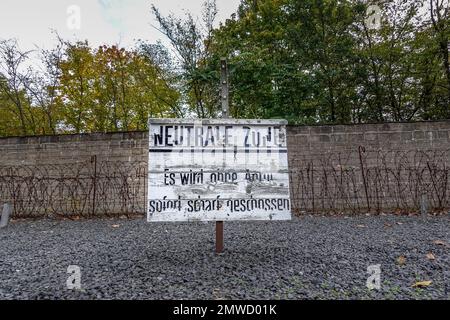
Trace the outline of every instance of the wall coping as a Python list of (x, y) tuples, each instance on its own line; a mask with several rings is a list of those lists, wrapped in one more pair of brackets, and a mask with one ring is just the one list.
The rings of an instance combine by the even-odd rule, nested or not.
[[(40, 135), (12, 136), (4, 137), (0, 137), (0, 143), (9, 140), (15, 140), (16, 143), (28, 143), (28, 140), (36, 140), (38, 139), (43, 141), (39, 143), (80, 141), (105, 140), (105, 136), (121, 136), (121, 139), (143, 138), (148, 132), (147, 130), (131, 130), (133, 131), (101, 132), (82, 133), (74, 134)], [(450, 125), (450, 119), (448, 120), (433, 120), (423, 121), (401, 122), (374, 122), (351, 124), (322, 124), (300, 125), (288, 124), (287, 128), (309, 128), (332, 127), (360, 127), (377, 125), (381, 126), (386, 125), (402, 125), (426, 123), (444, 123)], [(115, 139), (110, 139), (111, 140), (117, 140)]]

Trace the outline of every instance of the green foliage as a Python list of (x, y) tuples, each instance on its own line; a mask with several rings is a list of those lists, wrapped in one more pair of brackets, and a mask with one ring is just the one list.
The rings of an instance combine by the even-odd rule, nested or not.
[(16, 135), (97, 132), (139, 130), (146, 129), (148, 117), (172, 117), (178, 115), (180, 95), (174, 86), (170, 77), (166, 77), (166, 72), (155, 63), (152, 59), (139, 49), (129, 50), (115, 46), (102, 46), (97, 49), (92, 49), (87, 42), (70, 43), (60, 40), (60, 46), (54, 50), (42, 53), (41, 57), (46, 71), (40, 73), (34, 70), (22, 68), (21, 64), (27, 56), (19, 51), (15, 42), (5, 42), (1, 50), (4, 54), (3, 65), (4, 74), (0, 74), (0, 136)]
[(433, 28), (427, 7), (420, 1), (378, 1), (383, 13), (382, 25), (379, 30), (369, 30), (365, 24), (367, 5), (357, 1), (319, 0), (243, 0), (237, 13), (213, 33), (212, 58), (216, 61), (222, 56), (227, 57), (231, 65), (232, 101), (233, 113), (235, 117), (280, 117), (288, 119), (292, 123), (350, 123), (450, 118), (449, 98), (447, 94), (450, 83), (446, 81), (447, 70), (442, 43), (448, 43), (448, 8), (440, 6), (439, 23)]
[(78, 43), (73, 46), (69, 46), (67, 57), (61, 64), (62, 73), (60, 86), (61, 98), (66, 120), (64, 124), (69, 130), (77, 132), (86, 131), (121, 131), (145, 129), (149, 117), (170, 117), (174, 115), (174, 109), (178, 102), (179, 94), (159, 76), (158, 68), (151, 60), (135, 51), (130, 51), (114, 46), (103, 46), (94, 52), (84, 43)]
[(171, 58), (174, 62), (172, 63), (178, 72), (179, 87), (183, 97), (183, 101), (187, 108), (187, 113), (202, 118), (210, 118), (218, 115), (218, 103), (219, 93), (217, 89), (219, 80), (216, 65), (211, 65), (212, 60), (211, 55), (212, 36), (214, 22), (217, 14), (216, 2), (207, 0), (203, 4), (203, 9), (201, 15), (201, 23), (188, 12), (183, 19), (171, 15), (164, 17), (156, 7), (152, 5), (152, 11), (159, 25), (158, 30), (167, 37), (171, 44), (174, 54)]
[[(8, 135), (14, 135), (18, 136), (24, 134), (19, 115), (17, 109), (14, 104), (9, 98), (8, 94), (2, 91), (0, 93), (0, 133), (8, 133)], [(0, 82), (2, 82), (2, 87), (5, 86), (5, 79), (0, 78)], [(25, 101), (25, 99), (21, 96), (21, 100)]]
[(367, 1), (354, 0), (242, 0), (237, 12), (215, 29), (214, 23), (217, 12), (215, 0), (206, 0), (200, 19), (188, 13), (183, 17), (163, 16), (155, 6), (150, 7), (158, 23), (158, 28), (169, 40), (170, 48), (140, 40), (134, 49), (126, 49), (115, 46), (92, 47), (86, 42), (69, 43), (58, 38), (59, 44), (52, 50), (39, 52), (43, 69), (27, 68), (31, 52), (21, 52), (15, 40), (0, 40), (0, 136), (145, 129), (148, 117), (175, 117), (196, 116), (202, 118), (221, 116), (219, 84), (220, 58), (228, 59), (230, 74), (231, 114), (237, 118), (284, 118), (295, 124), (350, 123), (450, 119), (450, 63), (449, 56), (450, 30), (448, 1), (436, 0), (385, 1), (375, 0), (370, 2), (379, 5), (383, 14), (380, 29), (372, 30), (366, 24)]

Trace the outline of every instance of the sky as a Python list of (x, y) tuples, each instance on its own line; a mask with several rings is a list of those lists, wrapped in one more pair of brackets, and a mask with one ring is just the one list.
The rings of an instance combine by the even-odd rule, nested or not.
[[(6, 39), (17, 38), (21, 50), (31, 50), (37, 47), (49, 49), (55, 45), (56, 39), (51, 30), (56, 30), (62, 38), (74, 40), (88, 40), (91, 45), (96, 46), (103, 44), (118, 44), (125, 47), (131, 47), (138, 38), (154, 43), (161, 39), (165, 44), (164, 36), (150, 25), (157, 25), (150, 10), (152, 3), (165, 15), (172, 13), (178, 16), (183, 15), (185, 9), (192, 12), (195, 17), (200, 15), (203, 0), (189, 0), (185, 1), (179, 0), (40, 0), (36, 1), (24, 0), (1, 0), (2, 6), (0, 13), (0, 39)], [(218, 11), (217, 24), (226, 20), (237, 8), (240, 0), (217, 0)]]

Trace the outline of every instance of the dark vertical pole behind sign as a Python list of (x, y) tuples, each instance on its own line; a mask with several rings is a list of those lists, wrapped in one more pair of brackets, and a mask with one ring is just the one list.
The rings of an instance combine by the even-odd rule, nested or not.
[[(226, 59), (222, 58), (221, 61), (221, 96), (222, 114), (222, 118), (229, 118), (229, 93), (228, 72), (228, 68)], [(222, 253), (224, 248), (223, 234), (223, 230), (224, 222), (222, 221), (216, 221), (216, 253)]]
[(222, 58), (221, 61), (221, 89), (222, 95), (221, 99), (222, 103), (222, 118), (229, 118), (229, 93), (228, 72), (228, 68), (226, 59)]

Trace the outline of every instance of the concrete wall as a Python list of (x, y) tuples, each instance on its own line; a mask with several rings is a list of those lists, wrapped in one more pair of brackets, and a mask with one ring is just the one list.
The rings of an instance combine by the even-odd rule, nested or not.
[[(291, 191), (293, 199), (293, 206), (296, 212), (337, 212), (370, 210), (387, 211), (402, 208), (416, 209), (420, 207), (419, 199), (423, 193), (428, 194), (428, 206), (434, 208), (449, 207), (450, 184), (448, 170), (450, 166), (450, 121), (435, 122), (399, 123), (325, 126), (288, 126), (288, 145), (291, 175)], [(40, 167), (51, 164), (72, 165), (76, 162), (87, 163), (93, 155), (97, 155), (97, 162), (142, 163), (144, 167), (147, 160), (147, 132), (128, 132), (124, 133), (103, 133), (33, 137), (0, 138), (0, 167), (4, 167), (23, 165)]]
[(124, 133), (103, 133), (30, 137), (0, 138), (0, 162), (2, 166), (9, 165), (31, 165), (72, 163), (78, 161), (82, 162), (90, 159), (92, 155), (97, 155), (99, 161), (147, 161), (148, 153), (148, 136), (147, 132), (128, 132)]
[(325, 126), (290, 126), (288, 140), (291, 175), (291, 189), (294, 208), (301, 212), (342, 213), (355, 212), (419, 212), (421, 207), (440, 211), (450, 206), (450, 121), (435, 122), (397, 123)]
[(390, 123), (380, 124), (346, 125), (326, 126), (291, 126), (289, 132), (289, 144), (292, 155), (299, 154), (304, 155), (322, 153), (328, 151), (336, 151), (343, 152), (355, 150), (361, 145), (371, 149), (394, 150), (416, 150), (445, 149), (450, 147), (450, 121), (443, 121), (441, 122)]

